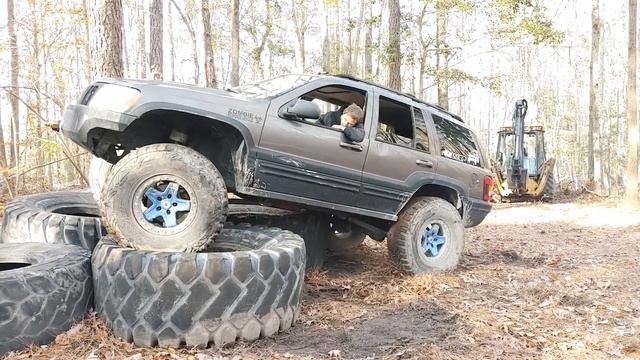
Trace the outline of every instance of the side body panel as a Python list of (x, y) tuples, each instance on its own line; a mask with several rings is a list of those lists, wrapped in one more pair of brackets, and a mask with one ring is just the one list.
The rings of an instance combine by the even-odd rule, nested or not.
[(266, 123), (260, 140), (254, 188), (310, 199), (314, 199), (336, 204), (354, 205), (359, 191), (363, 166), (369, 144), (368, 136), (361, 144), (362, 151), (340, 146), (346, 139), (341, 131), (302, 121), (298, 121), (281, 118), (278, 113), (282, 106), (317, 88), (329, 85), (344, 85), (367, 91), (368, 99), (365, 108), (365, 133), (368, 134), (371, 123), (373, 108), (371, 100), (372, 88), (368, 86), (355, 86), (351, 83), (343, 84), (332, 79), (322, 79), (305, 85), (272, 100), (266, 118)]
[[(409, 106), (416, 105), (405, 98), (392, 93), (375, 89), (374, 113), (372, 126), (370, 134), (370, 145), (363, 172), (363, 179), (357, 206), (368, 209), (396, 214), (421, 185), (435, 181), (438, 158), (432, 155), (435, 151), (434, 142), (430, 141), (430, 154), (407, 147), (382, 141), (376, 139), (380, 110), (380, 99), (381, 95)], [(431, 168), (419, 165), (419, 163), (431, 163)], [(430, 139), (434, 136), (430, 133)]]

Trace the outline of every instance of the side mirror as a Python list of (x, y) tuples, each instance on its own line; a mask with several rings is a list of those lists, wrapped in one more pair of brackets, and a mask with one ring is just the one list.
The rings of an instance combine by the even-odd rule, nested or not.
[(287, 106), (283, 109), (285, 111), (280, 111), (280, 115), (287, 118), (300, 119), (318, 119), (320, 116), (320, 108), (317, 104), (307, 100), (299, 99), (293, 105)]

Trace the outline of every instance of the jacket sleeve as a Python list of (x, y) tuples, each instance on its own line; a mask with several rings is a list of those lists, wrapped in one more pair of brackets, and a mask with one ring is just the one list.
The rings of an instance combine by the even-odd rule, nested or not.
[(361, 122), (355, 127), (349, 128), (345, 128), (344, 131), (343, 131), (347, 139), (353, 142), (362, 142), (364, 139), (364, 128), (362, 122)]
[(336, 117), (336, 112), (334, 111), (330, 112), (328, 112), (321, 117), (320, 120), (321, 125), (325, 126), (330, 127), (335, 124), (334, 118)]

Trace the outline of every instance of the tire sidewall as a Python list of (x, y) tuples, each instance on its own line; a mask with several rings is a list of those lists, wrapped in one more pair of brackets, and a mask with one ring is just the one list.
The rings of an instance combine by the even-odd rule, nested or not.
[[(443, 200), (436, 199), (419, 210), (410, 222), (409, 229), (410, 238), (404, 241), (410, 241), (410, 247), (415, 268), (423, 272), (439, 272), (448, 271), (454, 269), (460, 261), (464, 248), (464, 230), (461, 219), (459, 215), (452, 205)], [(443, 230), (447, 240), (440, 250), (441, 251), (436, 257), (430, 258), (425, 255), (425, 252), (421, 245), (421, 239), (428, 224), (437, 223), (444, 225)]]

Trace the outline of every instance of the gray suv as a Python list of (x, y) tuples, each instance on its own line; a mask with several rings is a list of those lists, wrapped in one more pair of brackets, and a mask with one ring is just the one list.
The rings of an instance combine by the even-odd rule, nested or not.
[[(411, 96), (348, 76), (318, 75), (287, 75), (223, 91), (175, 83), (135, 80), (112, 80), (96, 82), (84, 91), (77, 104), (69, 106), (59, 127), (65, 136), (114, 165), (102, 193), (102, 212), (107, 227), (122, 244), (141, 249), (168, 251), (200, 251), (214, 240), (226, 220), (230, 192), (243, 201), (317, 214), (331, 231), (326, 246), (307, 245), (308, 249), (349, 248), (359, 244), (366, 235), (380, 241), (386, 238), (390, 256), (400, 268), (411, 273), (444, 271), (454, 268), (461, 258), (464, 245), (464, 228), (480, 224), (492, 208), (489, 202), (492, 180), (487, 160), (474, 133), (458, 116)], [(319, 118), (328, 111), (343, 109), (354, 102), (364, 110), (364, 141), (351, 143), (341, 130), (320, 125)]]

